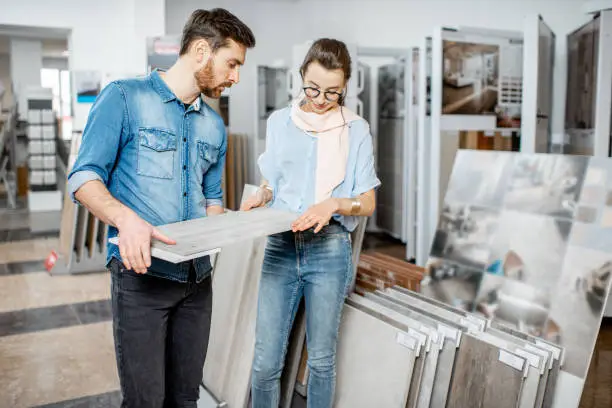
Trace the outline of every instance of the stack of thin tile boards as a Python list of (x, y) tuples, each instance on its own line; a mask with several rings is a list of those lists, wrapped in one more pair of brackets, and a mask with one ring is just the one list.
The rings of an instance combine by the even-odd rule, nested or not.
[(260, 237), (225, 247), (217, 256), (213, 278), (213, 306), (210, 336), (204, 370), (203, 381), (206, 387), (218, 400), (223, 401), (231, 408), (242, 408), (247, 406), (250, 389), (251, 370), (254, 351), (254, 342), (258, 291), (266, 239)]
[[(364, 297), (353, 293), (346, 303), (378, 321), (378, 325), (389, 325), (415, 338), (421, 336), (422, 346), (414, 364), (405, 366), (403, 375), (411, 374), (411, 380), (402, 391), (407, 396), (404, 405), (385, 405), (403, 407), (470, 408), (476, 406), (535, 408), (552, 406), (549, 396), (554, 392), (554, 379), (559, 368), (564, 351), (557, 346), (544, 343), (500, 326), (493, 327), (483, 318), (438, 302), (400, 287), (395, 287), (366, 293)], [(345, 395), (356, 389), (366, 386), (361, 383), (366, 377), (363, 372), (377, 373), (370, 387), (395, 395), (399, 392), (389, 378), (399, 374), (386, 369), (384, 363), (363, 355), (358, 340), (346, 338), (359, 335), (358, 329), (347, 329), (343, 325), (338, 346), (338, 395)], [(364, 326), (360, 335), (373, 347), (382, 350), (392, 347), (400, 338), (381, 337), (373, 332), (371, 326)], [(351, 400), (354, 407), (369, 406), (357, 400)], [(349, 361), (341, 356), (353, 356), (354, 361)], [(367, 364), (358, 368), (357, 364)]]
[[(222, 248), (235, 243), (290, 230), (292, 222), (299, 216), (295, 213), (269, 208), (261, 208), (244, 212), (227, 212), (223, 214), (164, 225), (157, 227), (161, 232), (176, 241), (176, 245), (168, 245), (159, 241), (154, 241), (151, 246), (151, 255), (169, 262), (178, 263), (218, 252)], [(118, 239), (114, 238), (110, 242), (117, 243)]]

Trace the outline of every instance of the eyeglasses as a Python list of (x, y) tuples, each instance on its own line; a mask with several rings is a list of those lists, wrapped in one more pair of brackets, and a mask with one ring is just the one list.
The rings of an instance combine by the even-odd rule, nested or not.
[[(325, 99), (330, 102), (334, 102), (338, 101), (341, 96), (342, 98), (342, 93), (337, 92), (333, 91), (325, 91), (324, 94)], [(321, 90), (313, 87), (304, 87), (303, 89), (306, 95), (310, 98), (315, 98), (319, 96), (321, 92)]]

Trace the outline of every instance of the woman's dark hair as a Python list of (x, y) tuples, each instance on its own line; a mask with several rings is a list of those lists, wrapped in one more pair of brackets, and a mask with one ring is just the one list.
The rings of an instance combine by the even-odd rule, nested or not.
[(250, 28), (234, 15), (225, 9), (220, 8), (216, 8), (211, 10), (198, 9), (193, 12), (186, 23), (183, 29), (181, 43), (180, 55), (187, 53), (192, 42), (198, 39), (205, 39), (209, 44), (214, 53), (220, 48), (227, 45), (229, 38), (249, 48), (255, 47), (255, 38)]
[(314, 42), (310, 48), (300, 68), (300, 73), (303, 78), (308, 66), (313, 62), (317, 62), (325, 68), (329, 70), (342, 69), (345, 77), (345, 82), (349, 81), (351, 74), (351, 57), (345, 43), (338, 40), (326, 38), (321, 38)]

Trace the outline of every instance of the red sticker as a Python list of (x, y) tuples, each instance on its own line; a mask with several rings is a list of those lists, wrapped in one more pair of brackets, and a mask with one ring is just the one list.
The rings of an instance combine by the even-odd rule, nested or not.
[(57, 261), (58, 257), (57, 253), (55, 251), (51, 251), (51, 252), (46, 259), (44, 263), (44, 265), (48, 272), (52, 272), (51, 271)]

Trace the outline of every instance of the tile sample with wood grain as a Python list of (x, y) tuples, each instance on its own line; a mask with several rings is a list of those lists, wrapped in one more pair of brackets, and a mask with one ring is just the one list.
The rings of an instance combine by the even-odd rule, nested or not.
[[(161, 232), (176, 241), (176, 245), (168, 245), (156, 240), (152, 242), (151, 255), (173, 263), (177, 263), (207, 255), (216, 252), (225, 246), (255, 238), (262, 237), (290, 230), (292, 222), (296, 220), (299, 215), (291, 212), (267, 208), (261, 208), (244, 212), (228, 212), (223, 214), (186, 221), (169, 224), (157, 227)], [(120, 238), (111, 239), (112, 243), (117, 243)]]
[(480, 339), (469, 333), (464, 333), (455, 365), (455, 369), (448, 401), (449, 407), (458, 408), (488, 407), (503, 408), (516, 408), (519, 404), (526, 366), (526, 362), (524, 358)]

